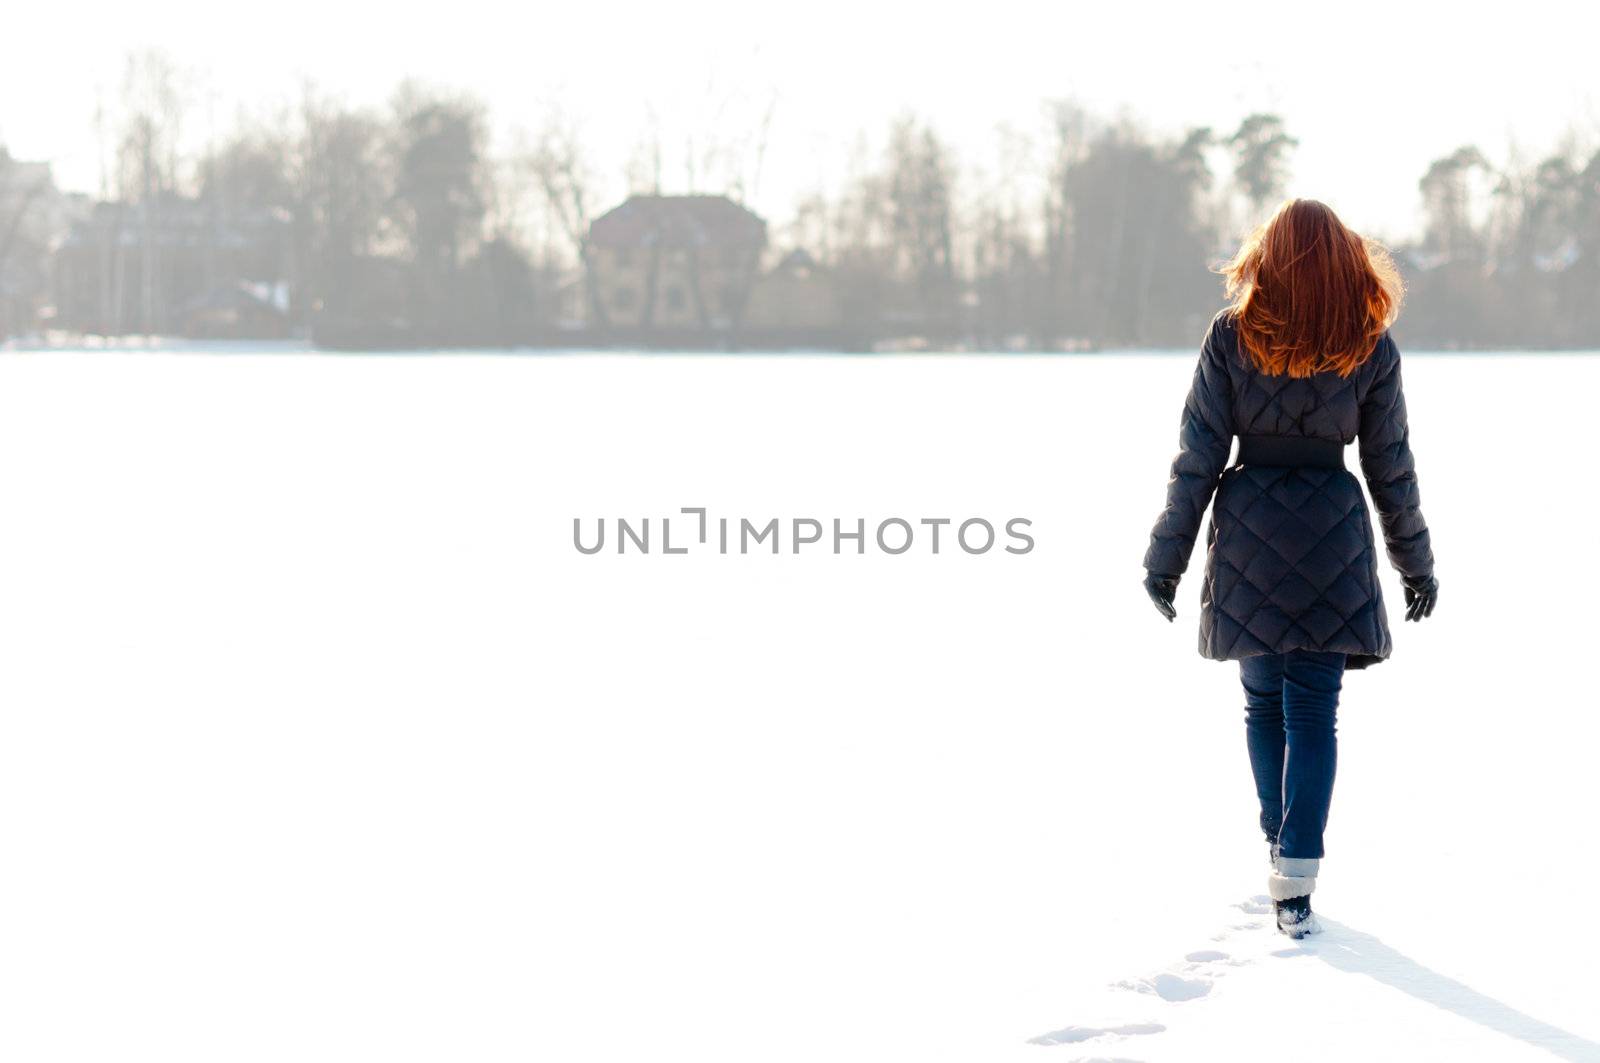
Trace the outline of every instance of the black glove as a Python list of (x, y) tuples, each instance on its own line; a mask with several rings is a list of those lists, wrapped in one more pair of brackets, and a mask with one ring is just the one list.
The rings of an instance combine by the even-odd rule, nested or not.
[(1144, 582), (1145, 589), (1158, 610), (1170, 621), (1175, 620), (1176, 612), (1173, 603), (1180, 577), (1151, 572), (1147, 572)]
[(1419, 621), (1433, 612), (1438, 597), (1438, 582), (1431, 574), (1425, 577), (1402, 577), (1406, 606), (1405, 621)]

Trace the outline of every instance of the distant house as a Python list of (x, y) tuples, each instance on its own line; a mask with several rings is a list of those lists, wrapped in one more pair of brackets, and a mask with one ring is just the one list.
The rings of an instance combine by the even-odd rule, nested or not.
[(775, 347), (796, 346), (839, 346), (847, 343), (842, 301), (835, 276), (803, 249), (795, 249), (788, 252), (755, 283), (748, 306), (742, 336), (750, 345)]
[(766, 242), (766, 222), (750, 210), (722, 195), (636, 195), (596, 219), (589, 228), (586, 246), (590, 331), (602, 338), (662, 345), (728, 341), (740, 330)]
[(282, 339), (291, 335), (287, 284), (268, 285), (236, 282), (231, 284), (220, 283), (190, 301), (180, 310), (178, 331), (185, 337), (219, 339)]
[(224, 214), (208, 201), (168, 194), (140, 203), (98, 202), (71, 227), (56, 254), (54, 279), (57, 328), (109, 335), (136, 333), (182, 334), (192, 327), (213, 336), (219, 329), (239, 338), (276, 337), (284, 326), (284, 297), (261, 301), (250, 296), (256, 290), (286, 291), (292, 261), (289, 218), (283, 212), (267, 209), (236, 210)]

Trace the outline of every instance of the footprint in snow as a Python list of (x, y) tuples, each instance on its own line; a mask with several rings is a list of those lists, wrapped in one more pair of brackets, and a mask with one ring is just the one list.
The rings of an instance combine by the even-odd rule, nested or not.
[(1209, 993), (1213, 983), (1208, 977), (1187, 977), (1169, 972), (1163, 972), (1155, 975), (1135, 980), (1125, 980), (1114, 984), (1118, 987), (1141, 993), (1153, 994), (1168, 1002), (1175, 1003), (1197, 999)]
[[(1245, 966), (1252, 962), (1247, 958), (1238, 961), (1222, 949), (1206, 948), (1186, 953), (1182, 961), (1162, 971), (1140, 978), (1111, 983), (1113, 988), (1154, 996), (1167, 1003), (1176, 1005), (1203, 998), (1211, 992), (1217, 978), (1225, 975), (1227, 968)], [(1075, 1025), (1052, 1031), (1030, 1039), (1030, 1043), (1042, 1045), (1081, 1043), (1103, 1037), (1123, 1037), (1163, 1032), (1167, 1028), (1159, 1021), (1107, 1026)], [(1265, 920), (1254, 919), (1229, 925), (1227, 929), (1210, 937), (1213, 942), (1224, 942), (1236, 932), (1260, 932), (1268, 926)], [(1268, 915), (1272, 910), (1271, 898), (1264, 896), (1254, 896), (1231, 907), (1248, 915)], [(1273, 955), (1295, 954), (1286, 950)]]
[(1195, 963), (1213, 961), (1224, 961), (1230, 958), (1228, 954), (1217, 950), (1200, 950), (1190, 953), (1185, 956), (1186, 961)]

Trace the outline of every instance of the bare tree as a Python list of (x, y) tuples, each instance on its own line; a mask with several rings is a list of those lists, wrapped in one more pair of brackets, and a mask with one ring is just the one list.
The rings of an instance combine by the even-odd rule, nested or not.
[(713, 71), (700, 106), (690, 109), (689, 125), (684, 131), (685, 192), (723, 193), (742, 201), (757, 188), (778, 99), (776, 88), (757, 93), (746, 79), (737, 79), (730, 85), (723, 86)]
[(1089, 133), (1089, 116), (1081, 106), (1070, 100), (1054, 100), (1045, 104), (1049, 139), (1043, 218), (1046, 293), (1038, 331), (1051, 341), (1067, 337), (1072, 306), (1082, 279), (1073, 268), (1075, 241), (1071, 196), (1075, 172), (1086, 156)]
[(653, 105), (648, 107), (645, 129), (636, 143), (627, 165), (627, 184), (629, 194), (643, 194), (660, 195), (663, 187), (663, 161), (662, 132), (658, 113)]
[(941, 330), (949, 327), (956, 292), (953, 253), (953, 159), (948, 149), (931, 128), (908, 117), (896, 121), (890, 136), (886, 176), (892, 238), (898, 269), (913, 287), (923, 322)]
[(554, 108), (548, 115), (525, 161), (543, 192), (545, 204), (574, 251), (583, 274), (588, 309), (595, 327), (608, 330), (610, 322), (598, 294), (594, 271), (591, 266), (588, 232), (595, 195), (595, 178), (572, 119)]
[[(180, 135), (187, 106), (187, 95), (183, 76), (169, 57), (157, 50), (132, 53), (126, 61), (117, 119), (117, 187), (124, 202), (138, 204), (140, 229), (139, 296), (139, 330), (147, 336), (165, 324), (169, 316), (161, 286), (157, 227), (162, 209), (179, 188)], [(120, 332), (121, 299), (116, 300), (117, 327)]]
[(1041, 223), (1043, 215), (1037, 196), (1043, 185), (1035, 164), (1033, 138), (1023, 131), (1004, 125), (996, 129), (997, 161), (992, 173), (980, 173), (965, 184), (969, 198), (961, 208), (965, 223), (958, 231), (960, 271), (969, 278), (975, 297), (970, 318), (962, 328), (981, 344), (1009, 344), (1024, 336), (1036, 343), (1044, 338), (1036, 329), (1035, 306), (1041, 295)]
[(318, 95), (310, 86), (304, 87), (299, 111), (298, 134), (291, 171), (295, 204), (295, 246), (305, 290), (300, 297), (300, 316), (307, 325), (318, 308), (333, 307), (346, 314), (355, 305), (364, 261), (380, 248), (385, 206), (393, 182), (390, 173), (391, 160), (384, 150), (384, 132), (378, 116), (363, 110), (353, 110)]

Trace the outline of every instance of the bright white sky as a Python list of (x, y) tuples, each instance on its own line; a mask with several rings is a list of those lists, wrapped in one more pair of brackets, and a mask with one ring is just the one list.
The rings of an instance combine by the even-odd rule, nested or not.
[(6, 11), (0, 76), (0, 138), (18, 157), (54, 159), (63, 186), (93, 191), (99, 175), (91, 123), (98, 87), (114, 92), (128, 49), (157, 46), (194, 74), (197, 100), (190, 135), (227, 127), (239, 109), (290, 101), (304, 77), (354, 103), (381, 103), (404, 75), (476, 93), (490, 104), (498, 146), (507, 146), (512, 128), (535, 126), (552, 96), (582, 118), (586, 140), (620, 193), (624, 162), (656, 113), (667, 144), (667, 191), (683, 184), (681, 141), (694, 130), (750, 128), (773, 92), (777, 97), (766, 165), (752, 205), (781, 222), (796, 192), (838, 179), (854, 135), (864, 130), (878, 144), (890, 116), (907, 109), (930, 121), (956, 146), (968, 170), (999, 168), (995, 126), (1037, 129), (1043, 99), (1070, 96), (1102, 113), (1128, 112), (1161, 132), (1201, 123), (1226, 131), (1250, 110), (1276, 109), (1300, 139), (1291, 192), (1328, 200), (1354, 225), (1394, 238), (1416, 229), (1417, 181), (1429, 160), (1474, 141), (1494, 160), (1544, 153), (1570, 131), (1586, 146), (1600, 142), (1600, 95), (1585, 4), (1539, 0), (1483, 8), (1417, 2), (1051, 3), (993, 0), (963, 5), (823, 1), (528, 5), (469, 0), (424, 4), (281, 0), (258, 6), (150, 0), (136, 4), (33, 3)]

